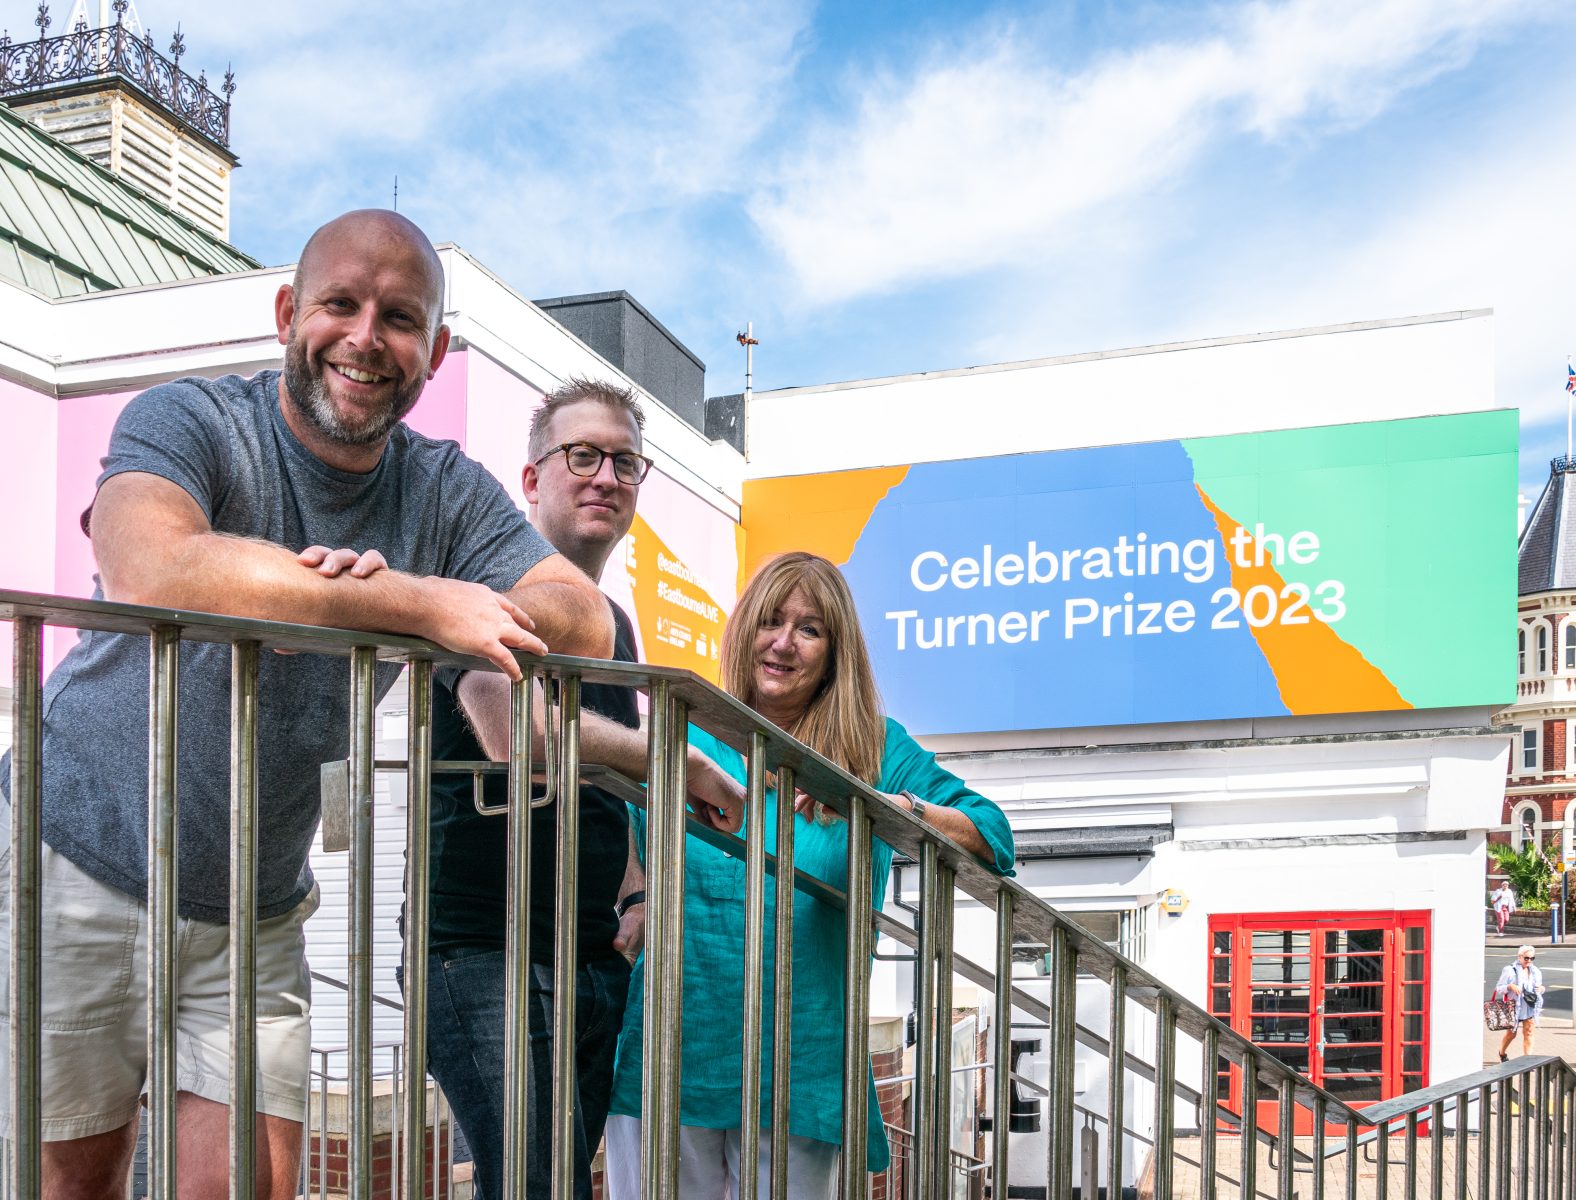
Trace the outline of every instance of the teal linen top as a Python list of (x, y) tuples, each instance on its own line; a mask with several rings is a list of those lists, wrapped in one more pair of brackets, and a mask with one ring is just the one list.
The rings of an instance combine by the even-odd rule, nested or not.
[[(741, 1122), (745, 863), (690, 837), (686, 843), (681, 1123), (715, 1129), (737, 1129)], [(844, 913), (802, 893), (795, 893), (789, 1116), (790, 1133), (834, 1144), (842, 1142), (843, 985), (846, 937)], [(888, 793), (911, 791), (926, 801), (966, 811), (994, 854), (993, 869), (1010, 876), (1015, 854), (1012, 833), (1002, 810), (941, 767), (898, 723), (888, 717), (878, 790)], [(610, 1112), (639, 1117), (641, 1100), (644, 956), (635, 965), (618, 1046)], [(802, 817), (795, 820), (795, 867), (846, 891), (846, 821), (820, 824)], [(763, 1127), (770, 1127), (772, 1000), (776, 972), (770, 931), (774, 920), (774, 888), (767, 883), (761, 1113)], [(691, 725), (688, 740), (741, 783), (747, 778), (743, 755)], [(881, 1171), (889, 1164), (889, 1152), (870, 1077), (868, 1170)], [(894, 851), (877, 838), (872, 851), (872, 905), (883, 907)], [(767, 851), (775, 852), (775, 791), (767, 791), (764, 821)], [(645, 813), (631, 813), (643, 858), (645, 850)]]

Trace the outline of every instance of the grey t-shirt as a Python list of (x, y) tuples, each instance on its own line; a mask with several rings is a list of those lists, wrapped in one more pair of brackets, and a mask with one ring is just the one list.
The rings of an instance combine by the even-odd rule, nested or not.
[[(334, 470), (310, 453), (291, 432), (280, 414), (276, 370), (249, 378), (182, 379), (136, 396), (119, 417), (98, 484), (122, 472), (146, 472), (169, 479), (191, 494), (217, 531), (260, 538), (297, 551), (314, 544), (380, 550), (395, 570), (467, 580), (504, 592), (552, 551), (493, 477), (451, 442), (428, 439), (398, 424), (378, 466), (365, 476)], [(49, 845), (89, 874), (132, 895), (146, 894), (149, 643), (146, 637), (86, 632), (50, 677), (44, 690), (43, 837)], [(259, 697), (258, 916), (276, 916), (299, 904), (313, 885), (307, 858), (319, 818), (319, 765), (348, 753), (348, 657), (268, 654), (261, 658)], [(178, 775), (180, 913), (222, 923), (228, 916), (230, 647), (183, 642), (180, 649)], [(398, 664), (377, 666), (377, 695), (384, 695), (398, 676)], [(9, 754), (0, 774), (9, 793)]]

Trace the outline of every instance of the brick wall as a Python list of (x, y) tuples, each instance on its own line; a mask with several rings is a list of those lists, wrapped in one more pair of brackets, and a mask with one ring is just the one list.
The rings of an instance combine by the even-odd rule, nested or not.
[[(325, 1138), (313, 1137), (310, 1144), (309, 1179), (311, 1194), (316, 1195), (321, 1185), (330, 1193), (349, 1191), (349, 1140), (341, 1135), (331, 1134)], [(389, 1200), (400, 1191), (404, 1181), (398, 1177), (402, 1169), (399, 1148), (392, 1133), (382, 1132), (374, 1135), (371, 1146), (373, 1173), (371, 1194), (374, 1200)], [(436, 1139), (430, 1127), (425, 1142), (423, 1200), (439, 1200), (433, 1189), (432, 1163), (446, 1163), (450, 1141), (450, 1127), (446, 1125)]]

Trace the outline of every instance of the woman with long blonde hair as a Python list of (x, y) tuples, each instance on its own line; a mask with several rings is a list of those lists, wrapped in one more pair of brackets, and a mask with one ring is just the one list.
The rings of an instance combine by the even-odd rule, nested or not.
[[(818, 555), (795, 551), (767, 562), (748, 583), (723, 634), (722, 677), (725, 689), (789, 733), (964, 846), (998, 872), (1010, 873), (1014, 855), (1011, 831), (1000, 809), (942, 768), (882, 708), (853, 599), (839, 568)], [(686, 1200), (723, 1200), (739, 1193), (744, 925), (744, 862), (692, 839), (686, 846), (680, 1164), (680, 1194)], [(797, 1200), (827, 1200), (836, 1194), (841, 1142), (845, 916), (809, 896), (795, 894), (789, 1129), (789, 1195)], [(609, 1200), (635, 1200), (640, 1194), (640, 1094), (643, 1018), (643, 960), (636, 965), (619, 1045), (607, 1139)], [(839, 889), (846, 889), (846, 822), (798, 797), (794, 837), (795, 866)], [(742, 783), (747, 772), (741, 754), (693, 726), (689, 740)], [(884, 903), (893, 850), (877, 839), (872, 850), (872, 904), (878, 911)], [(890, 1160), (879, 1111), (871, 1095), (868, 1169), (882, 1171)], [(762, 1195), (766, 1194), (770, 1136), (770, 1056), (762, 1065)], [(775, 790), (768, 792), (763, 832), (768, 852), (775, 852)], [(776, 972), (768, 939), (765, 966), (768, 995)], [(771, 1044), (771, 1004), (767, 1000), (762, 1045)], [(767, 929), (773, 922), (773, 898), (768, 890)]]

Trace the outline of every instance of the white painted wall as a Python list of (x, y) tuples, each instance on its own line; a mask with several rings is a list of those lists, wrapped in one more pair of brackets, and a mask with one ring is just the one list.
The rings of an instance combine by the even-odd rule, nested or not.
[(754, 393), (749, 416), (749, 479), (951, 459), (1473, 411), (1494, 407), (1492, 317), (1487, 309), (1468, 312), (1095, 353), (1021, 363)]
[[(944, 764), (1001, 805), (1019, 830), (1170, 822), (1176, 838), (1157, 847), (1152, 858), (1041, 860), (1019, 864), (1020, 881), (1076, 920), (1078, 910), (1148, 905), (1165, 889), (1180, 889), (1190, 902), (1181, 917), (1152, 914), (1142, 966), (1201, 1006), (1207, 1006), (1208, 921), (1213, 913), (1426, 910), (1431, 914), (1429, 1081), (1443, 1082), (1481, 1068), (1480, 996), (1483, 971), (1483, 830), (1497, 821), (1508, 747), (1501, 736), (1432, 736), (1080, 753), (948, 754)], [(958, 952), (988, 965), (995, 950), (991, 914), (965, 907), (956, 922)], [(1079, 1054), (1079, 1104), (1105, 1111), (1105, 1065), (1088, 1052)], [(1087, 979), (1079, 984), (1078, 1019), (1096, 1032), (1108, 1029), (1106, 985)], [(875, 993), (891, 1012), (904, 1010), (908, 977), (897, 968), (878, 969)], [(1438, 834), (1438, 840), (1302, 845), (1277, 840), (1399, 834)], [(1044, 1159), (1043, 1138), (1019, 1134), (1012, 1149), (1016, 1172)], [(1129, 1125), (1148, 1131), (1151, 1093), (1129, 1085)], [(1203, 1074), (1197, 1052), (1179, 1053), (1178, 1078), (1197, 1087)], [(1154, 1046), (1148, 1023), (1131, 1007), (1136, 1054)], [(1048, 1065), (1043, 1054), (1024, 1064), (1031, 1076), (1043, 1081)], [(1247, 848), (1202, 846), (1230, 839), (1259, 842)]]

